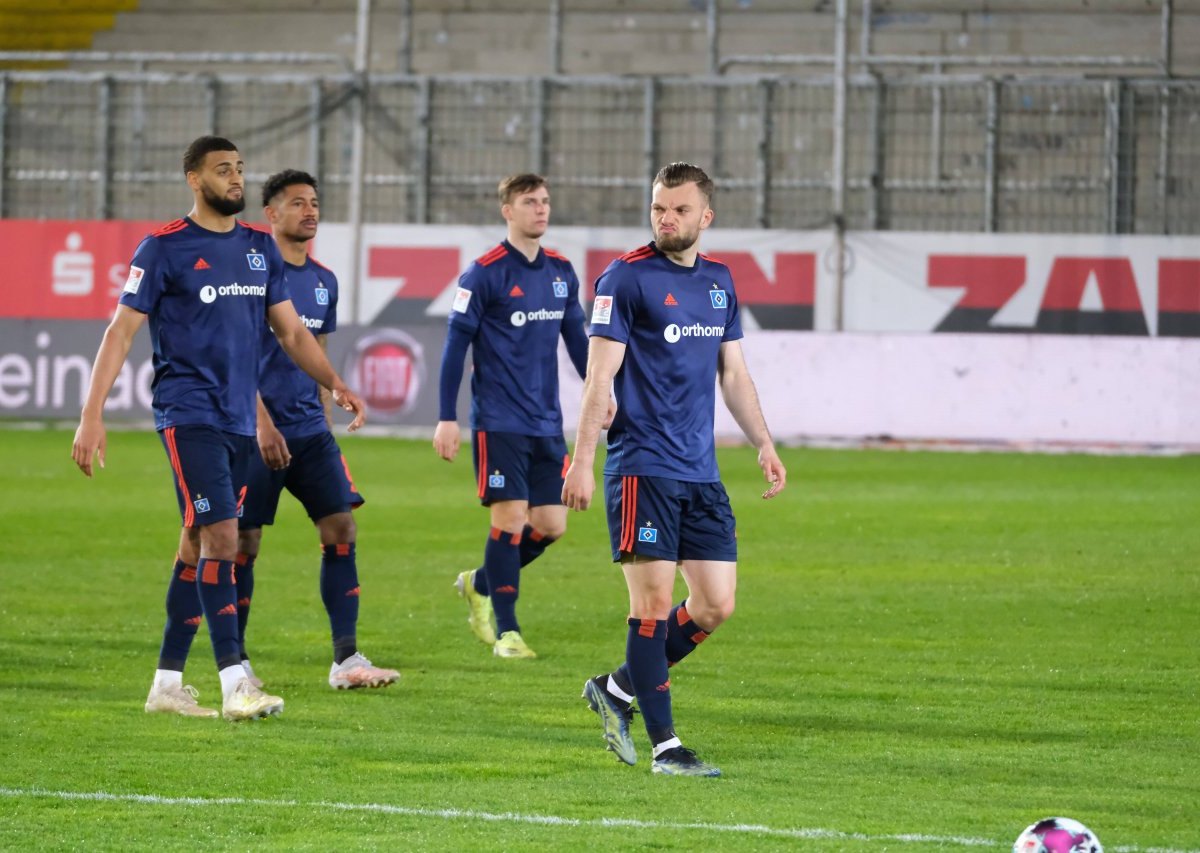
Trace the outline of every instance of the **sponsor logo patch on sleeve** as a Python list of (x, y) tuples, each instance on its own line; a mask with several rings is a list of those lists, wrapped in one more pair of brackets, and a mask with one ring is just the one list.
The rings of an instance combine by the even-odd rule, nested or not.
[(593, 311), (591, 321), (591, 325), (606, 324), (610, 324), (612, 311), (613, 299), (612, 295), (602, 295), (596, 297), (593, 307)]
[(452, 307), (452, 312), (465, 313), (469, 304), (470, 300), (472, 296), (472, 292), (464, 288), (458, 287), (456, 292)]
[(123, 292), (135, 295), (137, 294), (145, 271), (141, 268), (131, 265), (127, 280), (123, 288)]

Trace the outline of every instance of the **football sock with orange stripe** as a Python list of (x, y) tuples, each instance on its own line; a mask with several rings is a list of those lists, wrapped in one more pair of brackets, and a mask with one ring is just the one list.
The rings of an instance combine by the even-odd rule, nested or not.
[(544, 534), (527, 524), (523, 530), (520, 545), (520, 566), (523, 568), (541, 556), (547, 548), (557, 540)]
[(626, 650), (626, 665), (651, 741), (656, 744), (674, 737), (669, 678), (665, 650), (667, 634), (667, 621), (661, 620), (630, 618)]
[(334, 662), (339, 664), (356, 653), (356, 629), (358, 616), (360, 588), (357, 573), (355, 543), (322, 545), (323, 554), (320, 577), (320, 591), (329, 618), (334, 651)]
[(698, 645), (710, 636), (709, 632), (702, 630), (692, 619), (686, 608), (687, 601), (685, 600), (672, 610), (668, 620), (668, 629), (665, 653), (669, 666), (675, 665), (694, 650)]
[(493, 526), (485, 546), (484, 567), (493, 610), (496, 618), (497, 636), (509, 631), (520, 631), (515, 614), (515, 607), (519, 594), (521, 533), (509, 533)]
[(231, 559), (227, 561), (201, 557), (197, 571), (197, 587), (219, 671), (231, 666), (241, 666), (240, 645), (238, 641), (237, 590), (234, 578), (235, 564)]
[(158, 665), (158, 670), (173, 670), (182, 672), (189, 654), (190, 648), (198, 628), (203, 619), (203, 611), (196, 583), (196, 567), (187, 564), (177, 557), (169, 584), (166, 597), (166, 620)]
[(236, 574), (238, 629), (240, 654), (243, 660), (248, 658), (245, 638), (254, 587), (254, 567), (257, 556), (239, 553), (235, 560)]
[[(541, 556), (548, 547), (558, 540), (544, 535), (530, 525), (526, 525), (523, 530), (519, 547), (520, 561), (520, 567), (523, 568)], [(485, 571), (482, 565), (473, 576), (473, 588), (479, 594), (485, 596), (490, 595)]]
[[(668, 667), (673, 666), (693, 651), (698, 644), (709, 637), (711, 632), (706, 632), (697, 625), (687, 612), (686, 600), (672, 610), (667, 622), (667, 635), (665, 647), (665, 655)], [(627, 694), (634, 692), (628, 664), (624, 664), (610, 675), (617, 687)]]

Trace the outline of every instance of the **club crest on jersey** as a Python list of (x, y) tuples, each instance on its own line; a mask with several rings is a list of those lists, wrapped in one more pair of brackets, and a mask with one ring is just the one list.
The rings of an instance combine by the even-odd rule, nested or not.
[(566, 282), (560, 279), (556, 279), (553, 283), (553, 293), (556, 298), (566, 298), (568, 295), (568, 286)]
[(314, 290), (317, 304), (323, 306), (327, 306), (329, 303), (329, 290), (320, 283)]
[(247, 257), (249, 268), (256, 271), (267, 271), (266, 256), (258, 253), (250, 253), (245, 256)]
[(597, 296), (595, 299), (591, 321), (591, 325), (604, 324), (610, 324), (613, 304), (613, 297), (609, 295)]
[(498, 471), (488, 476), (488, 484), (489, 488), (504, 488), (505, 484), (505, 476), (498, 472)]
[(644, 543), (657, 543), (658, 530), (648, 521), (646, 525), (638, 529), (638, 541)]
[(193, 502), (196, 512), (201, 513), (207, 512), (211, 509), (209, 499), (199, 496)]
[(713, 309), (725, 309), (728, 303), (726, 291), (722, 289), (718, 289), (714, 281), (713, 289), (709, 291), (709, 295)]

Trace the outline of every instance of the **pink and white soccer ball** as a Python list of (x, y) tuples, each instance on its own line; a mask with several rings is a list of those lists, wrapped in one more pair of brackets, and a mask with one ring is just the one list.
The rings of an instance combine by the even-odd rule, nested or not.
[(1070, 818), (1054, 817), (1041, 820), (1025, 829), (1013, 845), (1013, 853), (1103, 853), (1102, 845), (1094, 833), (1081, 823)]

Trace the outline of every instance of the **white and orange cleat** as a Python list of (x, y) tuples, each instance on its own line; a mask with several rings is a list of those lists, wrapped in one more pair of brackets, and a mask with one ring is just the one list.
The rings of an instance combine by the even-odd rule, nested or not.
[(253, 685), (248, 677), (241, 677), (231, 692), (225, 698), (223, 704), (223, 717), (230, 721), (248, 720), (278, 715), (283, 710), (284, 702), (282, 698), (267, 694)]
[(171, 713), (189, 717), (214, 718), (218, 716), (218, 712), (214, 709), (200, 706), (197, 700), (199, 693), (192, 685), (165, 685), (156, 683), (152, 685), (144, 707), (146, 713)]
[(365, 687), (383, 687), (396, 682), (401, 677), (398, 671), (374, 666), (363, 654), (357, 652), (340, 664), (332, 664), (328, 682), (334, 689), (353, 689)]

